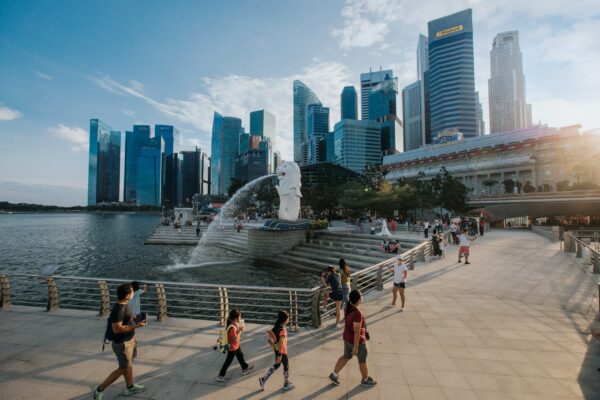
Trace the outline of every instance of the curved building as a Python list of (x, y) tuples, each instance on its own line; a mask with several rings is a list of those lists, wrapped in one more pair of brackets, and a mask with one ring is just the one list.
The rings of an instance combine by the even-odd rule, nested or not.
[(293, 100), (294, 108), (293, 112), (294, 126), (294, 160), (300, 167), (308, 164), (308, 135), (307, 128), (308, 106), (311, 104), (317, 104), (321, 106), (321, 102), (314, 92), (305, 84), (299, 80), (295, 80), (293, 83)]

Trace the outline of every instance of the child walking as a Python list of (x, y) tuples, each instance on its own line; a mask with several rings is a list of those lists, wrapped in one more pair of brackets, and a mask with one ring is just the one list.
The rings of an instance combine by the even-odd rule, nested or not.
[(283, 311), (278, 311), (277, 319), (273, 328), (267, 331), (269, 344), (271, 344), (275, 354), (275, 364), (268, 369), (264, 376), (259, 378), (259, 384), (262, 390), (264, 390), (267, 381), (272, 374), (283, 364), (284, 385), (283, 388), (284, 391), (290, 390), (294, 388), (294, 384), (289, 381), (289, 362), (287, 354), (287, 333), (286, 326), (289, 320), (288, 312)]
[(231, 364), (235, 356), (242, 368), (242, 374), (245, 375), (249, 373), (254, 369), (254, 365), (249, 365), (245, 362), (243, 353), (240, 346), (240, 339), (241, 333), (244, 329), (244, 324), (239, 310), (231, 310), (226, 324), (226, 328), (228, 343), (228, 350), (226, 359), (223, 365), (216, 380), (220, 382), (225, 382), (231, 380), (226, 375), (227, 370)]

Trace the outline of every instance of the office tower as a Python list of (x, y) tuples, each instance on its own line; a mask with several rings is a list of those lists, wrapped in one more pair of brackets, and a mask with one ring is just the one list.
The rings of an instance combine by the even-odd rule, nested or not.
[(192, 201), (194, 194), (202, 194), (201, 182), (202, 178), (202, 153), (200, 149), (196, 147), (194, 151), (180, 151), (181, 159), (182, 200), (181, 203), (188, 206)]
[(368, 120), (342, 120), (335, 124), (333, 135), (333, 163), (340, 165), (353, 171), (358, 173), (362, 173), (367, 165), (373, 164), (377, 165), (381, 165), (381, 135), (380, 124), (374, 121)]
[(279, 151), (275, 151), (273, 154), (273, 172), (275, 172), (278, 166), (283, 163), (283, 161), (281, 157), (281, 153)]
[[(249, 182), (262, 176), (267, 175), (268, 171), (268, 150), (252, 149), (237, 156), (235, 163), (235, 177), (243, 182)], [(269, 141), (265, 141), (266, 144)]]
[(404, 151), (407, 151), (417, 149), (424, 145), (423, 136), (423, 128), (424, 122), (423, 118), (422, 101), (423, 97), (421, 93), (422, 84), (420, 80), (405, 87), (402, 92), (403, 106), (404, 138)]
[(134, 125), (133, 131), (126, 131), (125, 161), (124, 186), (124, 201), (126, 202), (137, 203), (138, 198), (137, 191), (137, 176), (138, 160), (142, 147), (150, 138), (150, 125)]
[(376, 72), (371, 71), (367, 73), (363, 73), (360, 75), (361, 85), (361, 119), (364, 120), (371, 119), (369, 108), (369, 95), (374, 87), (386, 80), (393, 79), (393, 74), (392, 70), (381, 70)]
[(243, 153), (247, 152), (250, 148), (250, 139), (251, 135), (249, 133), (243, 132), (239, 135), (239, 153)]
[[(388, 75), (383, 81), (372, 87), (369, 96), (369, 119), (381, 123), (381, 154), (394, 154), (396, 150), (396, 133), (402, 133), (400, 121), (397, 117), (396, 101), (397, 99), (397, 78), (392, 78)], [(403, 142), (399, 143), (403, 146)]]
[(117, 131), (112, 131), (110, 127), (99, 119), (90, 119), (90, 129), (88, 179), (88, 205), (92, 206), (99, 203), (119, 201), (120, 165), (121, 132)]
[(175, 206), (181, 203), (179, 181), (181, 181), (179, 164), (181, 160), (178, 157), (180, 136), (179, 131), (170, 125), (155, 125), (154, 136), (163, 138), (165, 145), (165, 149), (164, 153), (165, 157), (165, 166), (163, 186), (161, 203), (167, 206)]
[(427, 36), (420, 34), (417, 47), (417, 70), (418, 80), (420, 84), (420, 94), (421, 130), (422, 142), (421, 146), (431, 143), (429, 100), (428, 78), (429, 76), (429, 58), (428, 53), (429, 49)]
[(471, 8), (463, 11), (428, 22), (428, 55), (429, 61), (428, 82), (430, 106), (430, 114), (431, 132), (433, 137), (441, 132), (455, 129), (463, 133), (465, 138), (477, 136), (477, 131), (473, 43), (472, 14)]
[(328, 107), (324, 107), (320, 104), (310, 104), (308, 107), (307, 128), (308, 142), (308, 165), (309, 165), (319, 162), (326, 156), (319, 153), (319, 142), (329, 131), (329, 113), (330, 111)]
[(335, 145), (334, 147), (335, 139), (335, 134), (334, 132), (330, 132), (326, 135), (325, 140), (325, 145), (326, 151), (325, 149), (326, 154), (325, 161), (333, 163), (333, 162), (335, 158)]
[(322, 104), (316, 95), (309, 87), (299, 80), (295, 80), (293, 83), (293, 99), (294, 139), (294, 161), (300, 166), (306, 165), (308, 161), (308, 139), (307, 128), (308, 106), (311, 104)]
[(163, 138), (159, 136), (155, 136), (144, 141), (140, 146), (136, 162), (136, 205), (160, 206), (162, 198), (163, 167), (163, 163), (165, 148), (165, 143)]
[(477, 136), (481, 136), (485, 134), (485, 125), (483, 117), (482, 107), (481, 103), (479, 99), (479, 93), (477, 92), (475, 93), (476, 107), (476, 114), (477, 132)]
[(343, 88), (340, 96), (341, 100), (341, 119), (358, 119), (357, 100), (357, 94), (356, 90), (354, 86), (347, 86)]
[(264, 140), (268, 140), (270, 144), (268, 147), (269, 173), (274, 173), (273, 161), (273, 154), (272, 152), (276, 142), (276, 119), (274, 115), (265, 110), (258, 110), (250, 113), (250, 134), (254, 135), (258, 135)]
[(429, 61), (428, 48), (429, 50), (428, 41), (428, 37), (424, 35), (420, 34), (419, 36), (417, 48), (417, 72), (418, 80), (423, 80), (425, 74), (429, 69)]
[(227, 194), (227, 190), (230, 185), (235, 172), (235, 159), (239, 153), (240, 139), (240, 135), (245, 133), (241, 123), (241, 119), (233, 117), (227, 117), (215, 112), (213, 119), (213, 125), (211, 143), (211, 193), (218, 195)]
[(519, 35), (517, 30), (496, 34), (490, 54), (491, 68), (491, 77), (488, 82), (490, 119), (490, 133), (506, 132), (531, 127), (531, 106), (526, 103), (525, 78), (523, 71), (522, 55), (519, 44)]

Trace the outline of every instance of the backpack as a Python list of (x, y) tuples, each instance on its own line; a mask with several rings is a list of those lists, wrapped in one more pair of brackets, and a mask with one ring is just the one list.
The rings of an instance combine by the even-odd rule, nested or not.
[(107, 319), (107, 323), (104, 337), (103, 341), (102, 352), (104, 351), (105, 347), (105, 345), (113, 341), (114, 337), (114, 333), (112, 329), (112, 325), (110, 317), (110, 315)]
[[(276, 335), (273, 331), (273, 329), (270, 329), (266, 331), (268, 338), (267, 340), (269, 344), (270, 344), (274, 351), (279, 352), (281, 343), (280, 342), (280, 336)], [(281, 331), (281, 328), (278, 332), (278, 335)]]
[(221, 331), (217, 340), (217, 344), (213, 349), (221, 352), (222, 353), (227, 353), (229, 348), (228, 337), (228, 330), (234, 325), (229, 325), (224, 328)]

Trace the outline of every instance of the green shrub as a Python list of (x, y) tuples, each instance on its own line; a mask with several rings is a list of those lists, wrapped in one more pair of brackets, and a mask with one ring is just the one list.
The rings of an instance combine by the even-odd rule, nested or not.
[(320, 230), (327, 229), (329, 224), (329, 222), (325, 219), (321, 220), (311, 220), (310, 223), (310, 229), (313, 230)]

